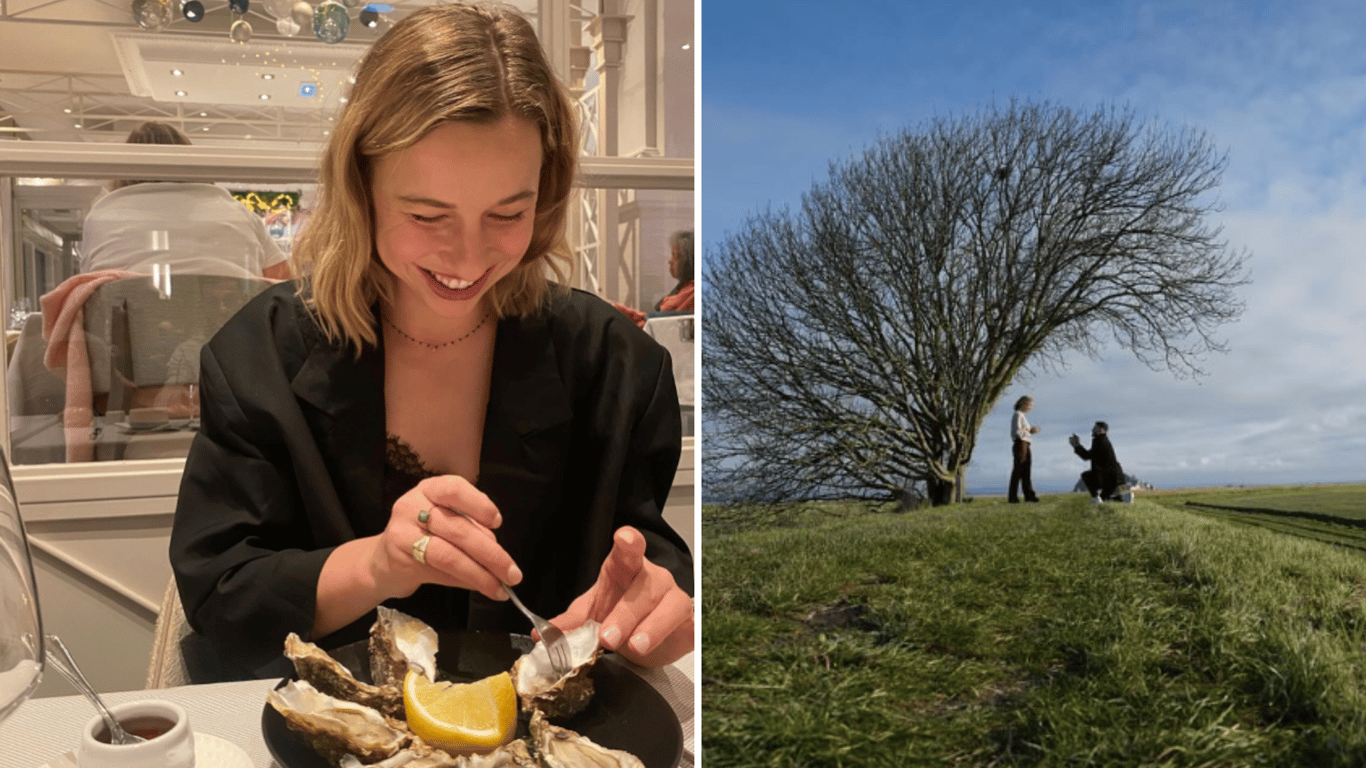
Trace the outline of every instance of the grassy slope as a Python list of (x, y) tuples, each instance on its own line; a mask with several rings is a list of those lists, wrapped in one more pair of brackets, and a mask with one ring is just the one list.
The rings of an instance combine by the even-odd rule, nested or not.
[[(869, 513), (859, 506), (813, 505), (786, 509), (709, 507), (703, 509), (703, 759), (707, 766), (1093, 765), (1284, 766), (1366, 764), (1366, 701), (1358, 658), (1366, 646), (1366, 558), (1319, 544), (1205, 519), (1146, 500), (1097, 514), (1078, 496), (1061, 496), (1023, 507), (987, 501), (913, 514)], [(851, 605), (822, 626), (820, 609)]]

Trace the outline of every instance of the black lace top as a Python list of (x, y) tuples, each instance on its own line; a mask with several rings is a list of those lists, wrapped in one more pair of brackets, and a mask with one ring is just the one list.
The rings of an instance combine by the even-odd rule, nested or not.
[(386, 510), (391, 508), (402, 495), (410, 490), (421, 480), (439, 474), (426, 466), (412, 448), (400, 438), (389, 433), (386, 440), (385, 463), (383, 482), (384, 502)]

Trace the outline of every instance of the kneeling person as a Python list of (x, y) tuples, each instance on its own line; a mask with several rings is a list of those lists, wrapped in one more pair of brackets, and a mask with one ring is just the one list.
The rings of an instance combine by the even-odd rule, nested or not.
[(1078, 456), (1091, 462), (1091, 469), (1082, 473), (1082, 480), (1096, 502), (1114, 500), (1116, 490), (1124, 481), (1124, 473), (1108, 437), (1108, 424), (1103, 421), (1097, 421), (1092, 430), (1092, 442), (1089, 450), (1081, 445), (1080, 439), (1074, 434), (1070, 436), (1069, 441)]

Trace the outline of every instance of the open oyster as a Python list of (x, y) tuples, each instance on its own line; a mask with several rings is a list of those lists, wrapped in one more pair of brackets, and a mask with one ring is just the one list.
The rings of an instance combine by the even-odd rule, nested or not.
[(573, 667), (569, 673), (561, 677), (555, 675), (547, 650), (542, 642), (537, 642), (532, 651), (519, 658), (513, 665), (511, 673), (515, 689), (524, 708), (543, 711), (548, 717), (565, 717), (573, 715), (585, 707), (593, 695), (593, 684), (588, 672), (603, 651), (598, 644), (599, 623), (592, 620), (565, 634), (570, 647)]
[(385, 606), (378, 606), (378, 619), (371, 629), (369, 643), (372, 679), (377, 686), (392, 686), (401, 690), (408, 669), (412, 667), (432, 680), (436, 679), (437, 670), (435, 658), (438, 646), (438, 639), (436, 631), (421, 620)]
[(515, 768), (520, 767), (541, 768), (531, 755), (526, 743), (520, 740), (515, 740), (486, 755), (454, 756), (422, 744), (402, 750), (389, 758), (367, 766), (354, 756), (350, 755), (343, 756), (339, 764), (340, 768)]
[(319, 691), (306, 681), (298, 680), (268, 692), (267, 700), (284, 718), (290, 728), (298, 732), (322, 756), (335, 765), (344, 754), (356, 755), (363, 763), (372, 763), (392, 756), (409, 744), (413, 737), (404, 727), (390, 720), (374, 709), (330, 696)]
[(403, 696), (400, 686), (375, 686), (357, 680), (347, 668), (315, 644), (303, 640), (291, 632), (285, 640), (285, 655), (291, 659), (300, 678), (309, 682), (319, 691), (325, 694), (373, 708), (390, 717), (402, 720), (405, 716)]
[(551, 725), (540, 711), (534, 711), (531, 716), (530, 725), (531, 736), (543, 765), (547, 768), (645, 768), (642, 760), (629, 753), (604, 747), (573, 731)]

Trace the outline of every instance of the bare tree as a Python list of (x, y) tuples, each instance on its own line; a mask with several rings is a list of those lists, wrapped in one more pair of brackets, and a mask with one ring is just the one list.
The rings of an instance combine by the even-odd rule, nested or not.
[(923, 483), (935, 504), (961, 498), (962, 479), (983, 419), (1024, 366), (1058, 366), (1070, 350), (1096, 356), (1112, 338), (1151, 368), (1198, 376), (1204, 355), (1224, 349), (1212, 331), (1243, 312), (1235, 290), (1246, 283), (1245, 252), (1232, 251), (1206, 217), (1218, 207), (1213, 194), (1227, 161), (1203, 133), (1140, 120), (1127, 109), (1101, 108), (1087, 114), (1053, 104), (1014, 103), (882, 138), (856, 158), (831, 165), (829, 179), (806, 192), (798, 211), (758, 212), (707, 254), (705, 269), (703, 380), (705, 430), (704, 474), (710, 492), (749, 499), (894, 496), (909, 483)]

